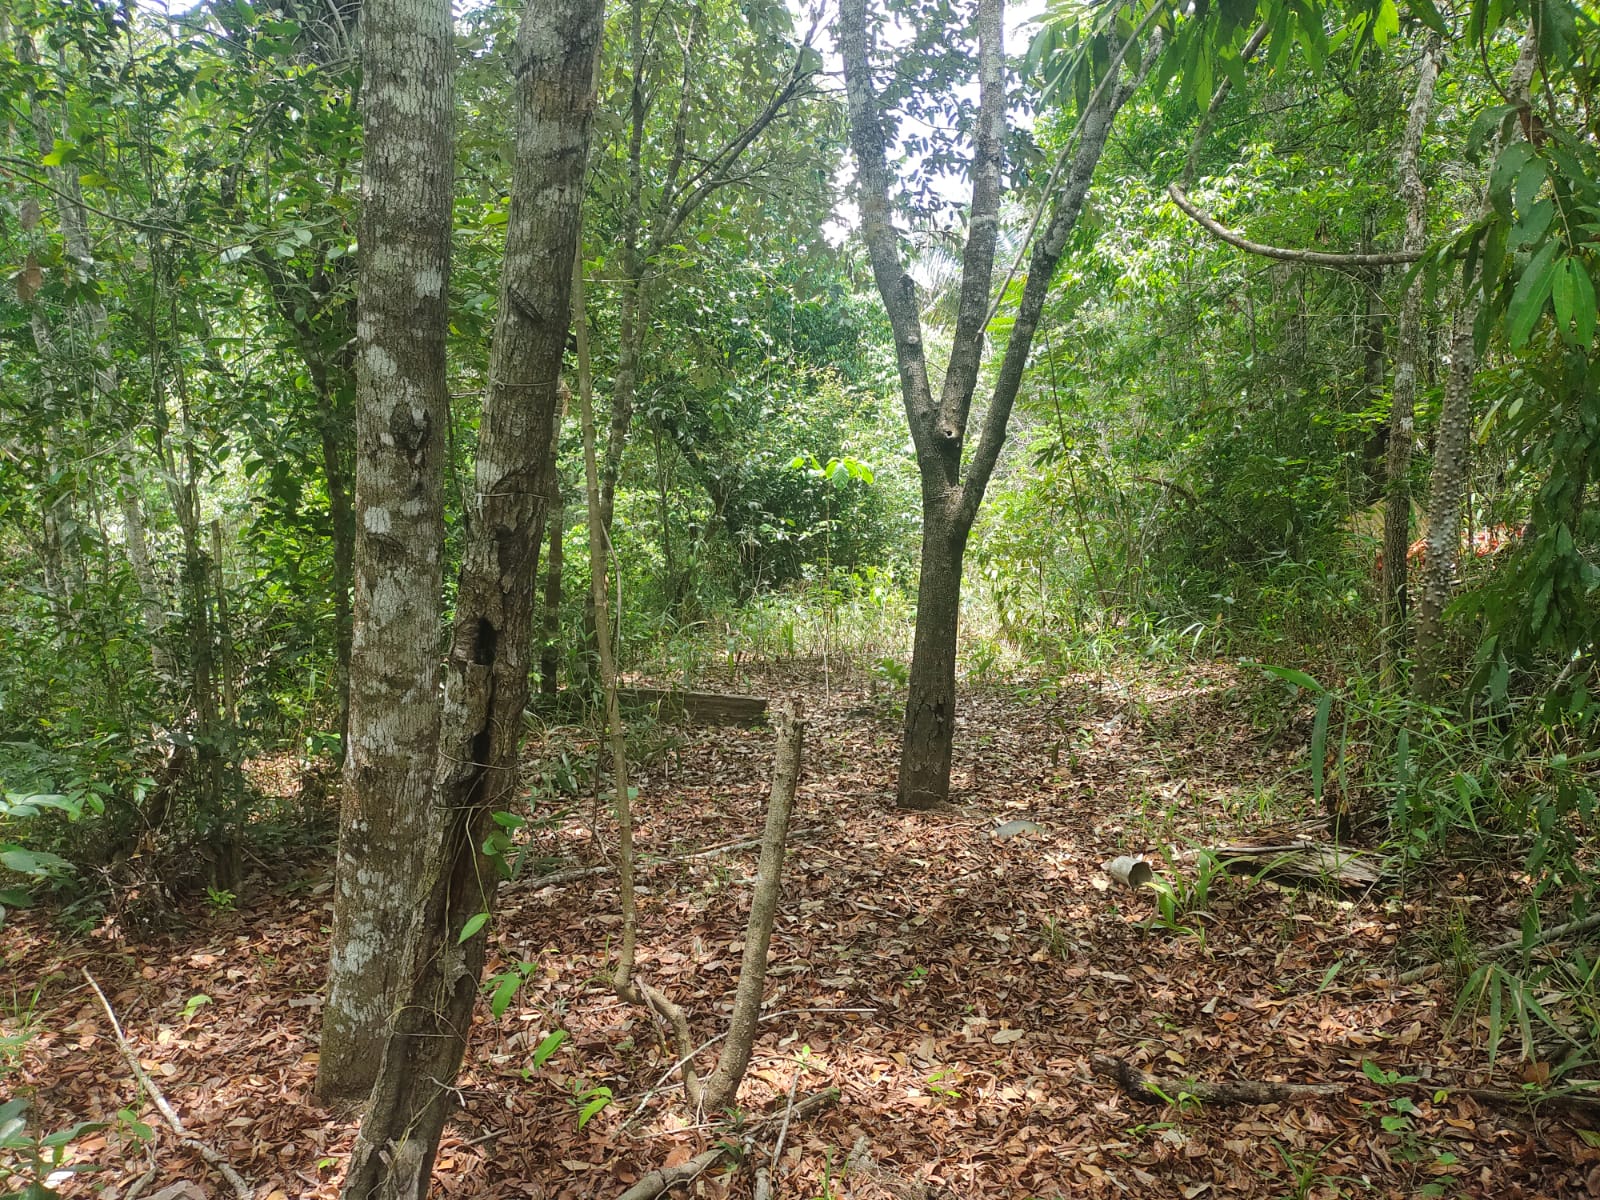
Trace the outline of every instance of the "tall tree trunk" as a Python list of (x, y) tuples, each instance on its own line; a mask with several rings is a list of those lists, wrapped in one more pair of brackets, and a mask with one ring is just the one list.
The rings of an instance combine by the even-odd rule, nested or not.
[[(517, 147), (499, 308), (477, 455), (475, 508), (460, 576), (456, 618), (447, 661), (431, 831), (413, 920), (401, 967), (403, 984), (346, 1178), (345, 1199), (423, 1197), (443, 1126), (452, 1108), (485, 955), (487, 913), (492, 914), (499, 867), (480, 850), (493, 812), (511, 804), (518, 788), (517, 761), (529, 688), (536, 535), (568, 319), (603, 20), (601, 0), (542, 0), (526, 7), (516, 45)], [(439, 23), (447, 26), (448, 7), (439, 3)], [(448, 172), (451, 155), (437, 156)]]
[(967, 534), (942, 506), (925, 504), (914, 647), (909, 678), (897, 802), (904, 808), (925, 809), (939, 806), (947, 799), (952, 759), (956, 702), (956, 657), (963, 560)]
[[(1382, 557), (1382, 681), (1393, 687), (1405, 654), (1409, 603), (1406, 556), (1410, 538), (1411, 487), (1410, 472), (1414, 438), (1414, 417), (1423, 281), (1419, 275), (1405, 290), (1398, 322), (1385, 465), (1385, 506)], [(1426, 191), (1420, 173), (1420, 146), (1431, 115), (1433, 97), (1440, 63), (1440, 40), (1436, 34), (1427, 39), (1399, 155), (1398, 170), (1400, 189), (1407, 208), (1402, 249), (1420, 253), (1427, 244)]]
[(542, 637), (539, 664), (541, 694), (554, 697), (558, 689), (560, 618), (564, 562), (565, 515), (558, 458), (560, 420), (558, 416), (553, 429), (548, 470), (546, 529), (548, 538), (543, 596)]
[[(1458, 568), (1461, 518), (1466, 495), (1471, 439), (1471, 391), (1477, 363), (1473, 329), (1484, 296), (1481, 279), (1462, 299), (1452, 328), (1449, 365), (1435, 438), (1434, 459), (1430, 479), (1426, 552), (1417, 610), (1412, 681), (1412, 697), (1427, 704), (1433, 702), (1438, 694), (1444, 638), (1442, 614), (1453, 590)], [(1530, 22), (1508, 82), (1507, 96), (1525, 114), (1531, 106), (1530, 89), (1539, 58), (1537, 22)], [(1486, 213), (1490, 204), (1486, 187), (1482, 207)]]
[(446, 356), (453, 164), (452, 30), (449, 0), (370, 0), (363, 17), (365, 72), (361, 101), (366, 137), (363, 164), (358, 316), (354, 589), (350, 700), (327, 1006), (324, 1015), (317, 1089), (326, 1100), (356, 1101), (370, 1089), (404, 981), (401, 967), (428, 838), (439, 729), (438, 677), (443, 551), (443, 470), (448, 406)]
[(333, 555), (332, 589), (335, 621), (336, 689), (338, 698), (340, 745), (346, 748), (349, 738), (350, 694), (349, 690), (352, 643), (352, 620), (351, 597), (356, 530), (350, 482), (344, 461), (344, 427), (346, 416), (336, 404), (319, 421), (325, 483), (328, 495)]
[(1443, 611), (1452, 593), (1458, 569), (1461, 518), (1470, 458), (1471, 392), (1476, 366), (1473, 326), (1478, 304), (1465, 303), (1457, 316), (1452, 335), (1449, 367), (1436, 432), (1428, 505), (1429, 523), (1418, 606), (1412, 689), (1415, 698), (1425, 703), (1432, 702), (1438, 691), (1443, 643)]

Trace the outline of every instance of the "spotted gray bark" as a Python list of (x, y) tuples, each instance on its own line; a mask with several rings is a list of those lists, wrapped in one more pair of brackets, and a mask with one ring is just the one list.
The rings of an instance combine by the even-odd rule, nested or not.
[(565, 345), (603, 19), (603, 0), (541, 0), (526, 7), (515, 47), (517, 142), (499, 308), (478, 446), (469, 538), (460, 574), (456, 617), (447, 655), (431, 820), (410, 931), (399, 967), (402, 984), (346, 1179), (344, 1199), (424, 1197), (440, 1135), (455, 1101), (454, 1081), (462, 1061), (485, 956), (486, 928), (476, 917), (493, 912), (498, 867), (481, 852), (494, 810), (508, 808), (518, 787), (517, 760), (529, 690), (534, 575), (562, 353)]
[[(1459, 565), (1461, 519), (1466, 495), (1471, 443), (1471, 393), (1477, 363), (1473, 332), (1475, 320), (1484, 300), (1481, 277), (1463, 299), (1453, 325), (1447, 379), (1435, 436), (1434, 457), (1430, 476), (1426, 549), (1418, 600), (1411, 687), (1414, 698), (1426, 703), (1436, 699), (1441, 680), (1444, 639), (1443, 612), (1454, 591)], [(1537, 24), (1530, 23), (1508, 82), (1507, 93), (1513, 105), (1526, 114), (1531, 107), (1530, 88), (1538, 62)], [(1481, 209), (1486, 215), (1489, 203), (1486, 187)], [(1512, 130), (1521, 131), (1521, 122), (1512, 122)]]
[(349, 732), (345, 761), (328, 1000), (324, 1013), (318, 1087), (325, 1100), (357, 1100), (370, 1089), (402, 980), (400, 968), (426, 842), (436, 761), (443, 534), (442, 480), (448, 407), (445, 348), (453, 175), (452, 27), (449, 0), (370, 0), (363, 15), (364, 69), (361, 103), (365, 131), (357, 323), (355, 540)]
[[(1409, 605), (1407, 570), (1411, 504), (1410, 472), (1414, 438), (1414, 417), (1423, 281), (1419, 274), (1406, 289), (1398, 319), (1385, 464), (1385, 512), (1381, 580), (1384, 678), (1392, 683), (1406, 646), (1405, 626)], [(1441, 56), (1441, 42), (1436, 34), (1426, 42), (1398, 158), (1399, 183), (1406, 210), (1402, 249), (1419, 253), (1425, 249), (1427, 234), (1427, 193), (1419, 170), (1422, 139), (1429, 122)]]

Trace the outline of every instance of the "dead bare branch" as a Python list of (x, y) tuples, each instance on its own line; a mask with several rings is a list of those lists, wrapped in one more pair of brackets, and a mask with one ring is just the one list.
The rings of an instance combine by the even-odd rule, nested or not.
[(252, 1200), (254, 1189), (219, 1151), (192, 1135), (156, 1083), (143, 1067), (136, 1052), (126, 1038), (117, 1016), (107, 996), (87, 968), (82, 968), (82, 974), (96, 995), (108, 1018), (118, 1046), (137, 1082), (150, 1096), (162, 1118), (184, 1146), (190, 1149), (211, 1166), (228, 1182), (238, 1200)]

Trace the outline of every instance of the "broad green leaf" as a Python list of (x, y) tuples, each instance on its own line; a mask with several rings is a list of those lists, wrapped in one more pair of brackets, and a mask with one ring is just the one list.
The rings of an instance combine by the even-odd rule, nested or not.
[(1534, 156), (1519, 171), (1514, 189), (1515, 210), (1520, 213), (1528, 210), (1547, 178), (1547, 168), (1543, 160)]
[(1435, 6), (1432, 0), (1408, 0), (1408, 9), (1413, 15), (1431, 30), (1442, 35), (1447, 34), (1448, 30), (1443, 17)]
[(542, 1066), (569, 1037), (566, 1031), (558, 1029), (545, 1037), (534, 1050), (532, 1056), (532, 1065), (536, 1068)]
[(1554, 239), (1549, 239), (1524, 269), (1519, 279), (1507, 312), (1508, 342), (1513, 349), (1518, 349), (1525, 345), (1534, 326), (1544, 311), (1546, 301), (1549, 297), (1555, 273), (1553, 260), (1560, 244)]
[(1571, 272), (1574, 289), (1573, 314), (1574, 327), (1573, 344), (1583, 348), (1592, 345), (1596, 331), (1597, 313), (1597, 296), (1591, 277), (1582, 261), (1574, 257), (1567, 260)]
[(1258, 662), (1243, 664), (1256, 667), (1282, 680), (1315, 693), (1321, 693), (1326, 690), (1310, 675), (1296, 669)]
[(486, 925), (491, 915), (485, 911), (474, 915), (467, 920), (458, 936), (458, 944), (463, 944), (479, 932)]
[(1537, 201), (1527, 208), (1518, 211), (1522, 212), (1508, 237), (1508, 243), (1513, 246), (1528, 246), (1537, 243), (1549, 228), (1555, 212), (1555, 205), (1553, 199), (1547, 197)]
[(49, 852), (25, 850), (19, 847), (13, 847), (0, 851), (0, 864), (7, 869), (23, 875), (40, 876), (71, 870), (71, 864), (66, 860)]
[(1525, 141), (1516, 141), (1504, 147), (1498, 154), (1489, 178), (1489, 195), (1494, 208), (1504, 219), (1509, 220), (1513, 218), (1512, 191), (1523, 169), (1535, 155), (1534, 149)]
[(490, 1000), (490, 1007), (493, 1017), (497, 1020), (503, 1016), (523, 981), (519, 972), (508, 971), (497, 977), (497, 983)]

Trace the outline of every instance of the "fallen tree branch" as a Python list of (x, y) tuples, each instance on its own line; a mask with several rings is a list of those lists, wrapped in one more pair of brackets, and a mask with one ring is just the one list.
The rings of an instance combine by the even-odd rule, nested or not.
[[(1532, 950), (1573, 935), (1600, 928), (1600, 914), (1595, 914), (1586, 918), (1561, 925), (1544, 932), (1526, 948)], [(1434, 977), (1442, 971), (1440, 963), (1430, 963), (1407, 971), (1396, 977), (1399, 983), (1413, 983)], [(1525, 948), (1521, 936), (1502, 942), (1477, 952), (1482, 957), (1497, 957)]]
[[(1090, 1056), (1091, 1073), (1114, 1080), (1125, 1094), (1140, 1102), (1176, 1102), (1182, 1095), (1207, 1104), (1268, 1104), (1344, 1096), (1348, 1090), (1347, 1084), (1298, 1084), (1245, 1080), (1211, 1083), (1203, 1081), (1158, 1078), (1117, 1057), (1099, 1054)], [(1457, 1086), (1436, 1081), (1401, 1083), (1398, 1089), (1467, 1097), (1496, 1107), (1529, 1110), (1544, 1108), (1592, 1117), (1600, 1116), (1600, 1090), (1574, 1086), (1548, 1092)]]
[[(786, 1009), (762, 1014), (759, 1019), (763, 1023), (780, 1017), (824, 1013), (872, 1015), (879, 1011), (874, 1007), (839, 1007), (828, 1006)], [(679, 1070), (682, 1062), (674, 1062), (658, 1078), (653, 1085), (643, 1093), (633, 1111), (624, 1123), (624, 1127), (636, 1121), (650, 1100), (663, 1086), (673, 1073)], [(693, 1049), (692, 1054), (685, 1057), (696, 1057), (728, 1036), (726, 1031), (715, 1035)]]
[(1591, 1118), (1600, 1117), (1600, 1092), (1588, 1089), (1572, 1088), (1548, 1093), (1516, 1091), (1472, 1087), (1450, 1088), (1445, 1089), (1452, 1095), (1462, 1095), (1497, 1107), (1530, 1110), (1545, 1108), (1585, 1115)]
[(1344, 1084), (1299, 1084), (1244, 1080), (1215, 1083), (1198, 1080), (1160, 1078), (1147, 1073), (1120, 1058), (1095, 1054), (1089, 1058), (1092, 1073), (1114, 1080), (1127, 1096), (1141, 1102), (1176, 1102), (1180, 1096), (1187, 1096), (1206, 1104), (1266, 1104), (1340, 1096), (1346, 1092)]
[[(617, 1200), (653, 1200), (673, 1186), (693, 1180), (730, 1152), (730, 1143), (723, 1142), (682, 1164), (673, 1167), (659, 1168), (648, 1173), (620, 1194)], [(752, 1123), (758, 1127), (782, 1121), (785, 1130), (792, 1116), (804, 1117), (838, 1100), (841, 1091), (836, 1087), (830, 1087), (787, 1106), (783, 1112), (770, 1115)]]
[(1194, 203), (1176, 181), (1169, 184), (1168, 192), (1175, 205), (1189, 217), (1221, 241), (1252, 254), (1284, 262), (1340, 268), (1365, 268), (1411, 264), (1423, 258), (1422, 252), (1404, 251), (1372, 253), (1335, 253), (1277, 247), (1253, 241), (1224, 226)]
[(135, 1051), (126, 1038), (112, 1005), (99, 985), (87, 968), (82, 968), (82, 974), (95, 993), (110, 1022), (118, 1046), (140, 1086), (148, 1092), (163, 1119), (185, 1147), (189, 1148), (216, 1170), (228, 1182), (238, 1200), (252, 1200), (254, 1189), (216, 1149), (191, 1134), (154, 1080), (144, 1069)]
[[(618, 868), (616, 863), (606, 863), (588, 867), (563, 869), (508, 884), (505, 890), (518, 889), (536, 890), (551, 886), (559, 886), (584, 879), (614, 873)], [(649, 858), (636, 864), (636, 870), (644, 870), (760, 847), (762, 838), (749, 838), (673, 855)], [(793, 831), (789, 836), (791, 841), (802, 839), (822, 831), (820, 826)]]

